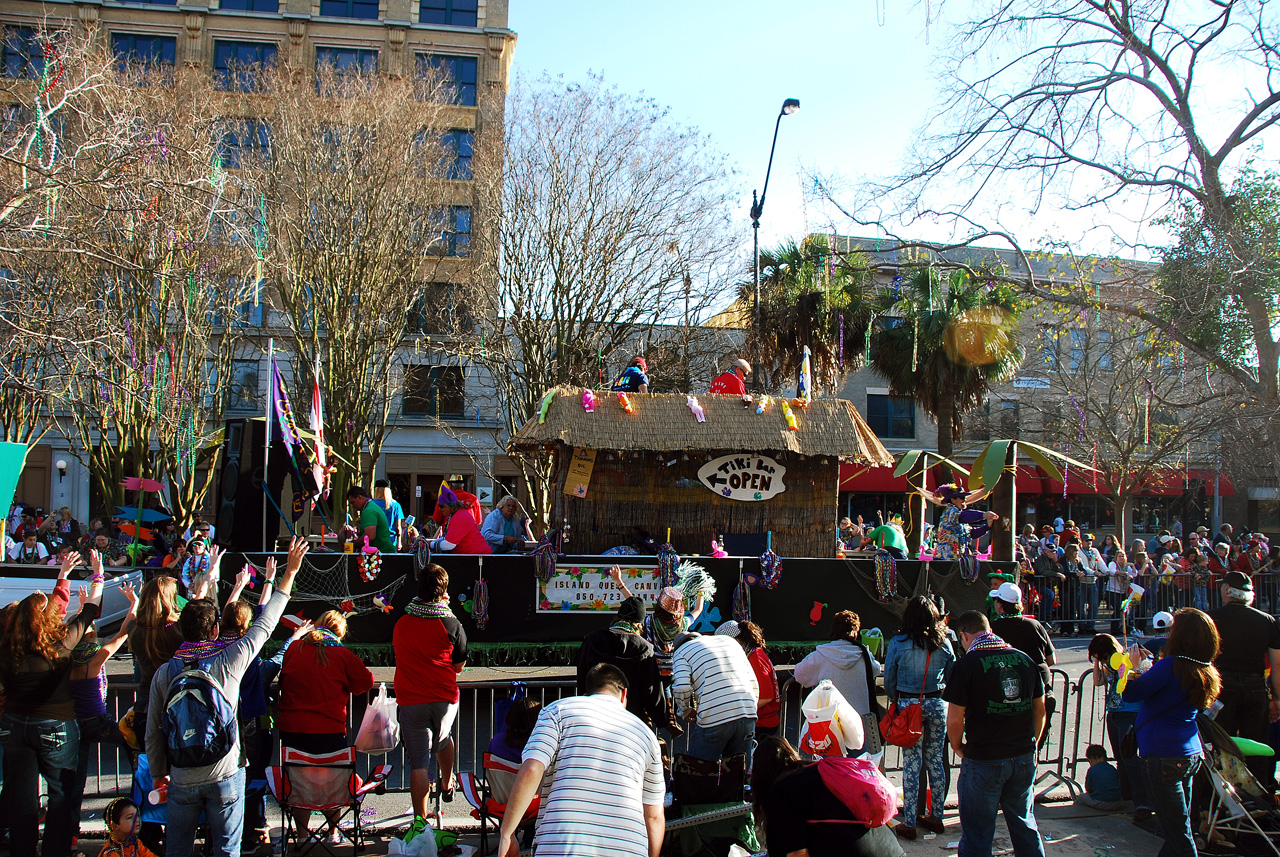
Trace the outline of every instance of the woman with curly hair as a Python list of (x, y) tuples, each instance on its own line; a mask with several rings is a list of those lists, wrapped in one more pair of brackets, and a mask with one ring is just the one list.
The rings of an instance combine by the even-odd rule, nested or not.
[(136, 623), (128, 641), (129, 649), (134, 659), (138, 682), (138, 689), (133, 709), (134, 730), (140, 749), (145, 752), (144, 745), (151, 684), (156, 670), (171, 659), (184, 640), (177, 623), (180, 613), (177, 602), (178, 584), (175, 579), (166, 575), (159, 575), (143, 585), (138, 598)]
[[(59, 612), (43, 591), (31, 594), (10, 611), (0, 637), (0, 683), (5, 687), (5, 710), (0, 720), (4, 781), (8, 793), (11, 848), (13, 854), (65, 857), (71, 851), (75, 820), (71, 816), (79, 745), (79, 730), (70, 684), (71, 654), (99, 614), (104, 580), (100, 554), (91, 553), (92, 582), (79, 613), (63, 625)], [(48, 802), (43, 843), (37, 849), (40, 805), (39, 780), (42, 774), (47, 782)]]

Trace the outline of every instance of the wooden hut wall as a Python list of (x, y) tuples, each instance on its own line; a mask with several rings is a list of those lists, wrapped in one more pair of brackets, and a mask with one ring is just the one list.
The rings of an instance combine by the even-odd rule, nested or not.
[(622, 453), (598, 451), (586, 498), (565, 497), (567, 519), (571, 526), (569, 549), (576, 553), (595, 553), (634, 541), (637, 526), (661, 543), (670, 527), (672, 543), (680, 554), (709, 554), (711, 540), (721, 534), (773, 532), (774, 551), (782, 557), (828, 557), (833, 555), (837, 496), (838, 462), (833, 458), (813, 458), (781, 453), (768, 454), (785, 467), (784, 492), (764, 501), (735, 501), (721, 497), (701, 483), (696, 472), (706, 462), (725, 453)]

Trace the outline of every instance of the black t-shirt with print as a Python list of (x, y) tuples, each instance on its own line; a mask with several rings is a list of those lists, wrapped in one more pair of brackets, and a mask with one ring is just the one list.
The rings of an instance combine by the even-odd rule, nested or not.
[(1036, 665), (1023, 653), (1013, 647), (970, 651), (958, 660), (953, 667), (942, 698), (949, 703), (965, 707), (965, 740), (967, 756), (979, 760), (996, 760), (1017, 757), (1035, 751), (1035, 742), (1032, 701), (1045, 695), (1043, 681)]

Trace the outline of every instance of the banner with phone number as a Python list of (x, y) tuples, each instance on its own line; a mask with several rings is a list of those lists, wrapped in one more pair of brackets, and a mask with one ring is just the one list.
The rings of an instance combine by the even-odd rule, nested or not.
[[(586, 612), (615, 612), (624, 597), (608, 573), (613, 564), (595, 566), (559, 565), (554, 576), (548, 581), (535, 580), (538, 588), (536, 613)], [(648, 608), (654, 605), (661, 590), (660, 573), (657, 567), (622, 566), (622, 580), (633, 595), (642, 598)]]

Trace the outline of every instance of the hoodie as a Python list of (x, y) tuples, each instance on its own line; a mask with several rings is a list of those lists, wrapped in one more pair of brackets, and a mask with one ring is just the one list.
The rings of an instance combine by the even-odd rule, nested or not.
[(589, 633), (584, 638), (579, 651), (577, 667), (577, 693), (585, 695), (585, 678), (590, 669), (601, 662), (619, 667), (628, 681), (627, 709), (647, 724), (656, 728), (665, 727), (669, 721), (669, 707), (663, 688), (658, 664), (652, 644), (637, 634), (611, 627)]
[[(874, 692), (874, 687), (868, 688), (866, 664), (863, 663), (864, 647), (845, 640), (836, 640), (819, 646), (796, 666), (794, 673), (796, 680), (805, 688), (813, 688), (825, 679), (829, 679), (844, 698), (860, 714), (871, 713), (871, 696)], [(881, 666), (868, 651), (873, 679), (881, 673)]]

